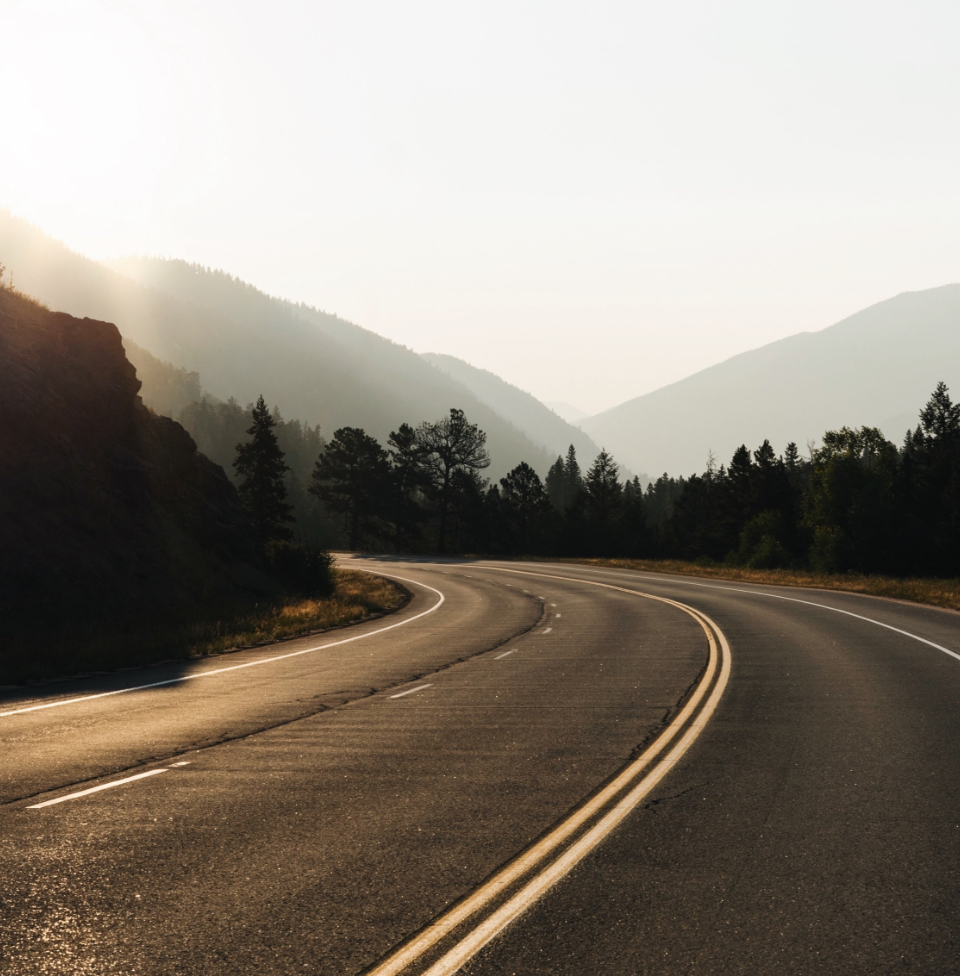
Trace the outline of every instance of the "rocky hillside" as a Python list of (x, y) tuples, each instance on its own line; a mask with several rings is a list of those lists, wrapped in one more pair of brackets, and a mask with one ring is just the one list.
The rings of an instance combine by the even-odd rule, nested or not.
[(140, 381), (126, 356), (115, 325), (54, 312), (14, 292), (0, 289), (0, 576), (0, 609), (23, 617), (38, 611), (49, 614), (177, 609), (270, 586), (253, 566), (255, 556), (235, 491), (221, 469), (197, 452), (194, 442), (178, 423), (148, 411), (139, 398)]

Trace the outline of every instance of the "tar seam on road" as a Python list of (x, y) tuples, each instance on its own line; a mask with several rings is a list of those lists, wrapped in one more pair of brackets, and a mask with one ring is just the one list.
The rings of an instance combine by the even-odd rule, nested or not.
[[(934, 642), (915, 634), (871, 618), (835, 607), (797, 598), (793, 598), (760, 590), (752, 590), (729, 586), (701, 583), (695, 581), (674, 579), (673, 577), (660, 577), (637, 574), (637, 578), (663, 583), (666, 582), (736, 592), (755, 596), (759, 596), (816, 607), (852, 617), (908, 637), (932, 647), (960, 661), (960, 654)], [(600, 570), (590, 570), (596, 573), (606, 575), (612, 575), (618, 578), (623, 578), (616, 573), (604, 573)], [(566, 579), (576, 579), (571, 577), (560, 577)]]
[[(696, 689), (678, 714), (645, 751), (583, 805), (557, 824), (551, 831), (384, 960), (367, 971), (368, 976), (398, 976), (467, 920), (490, 904), (531, 871), (541, 869), (523, 887), (471, 931), (424, 972), (423, 976), (448, 976), (458, 970), (484, 946), (546, 893), (633, 811), (691, 747), (717, 707), (730, 675), (731, 657), (728, 641), (714, 622), (704, 614), (684, 604), (666, 598), (589, 580), (572, 580), (647, 598), (677, 607), (694, 618), (706, 634), (709, 647), (708, 665)], [(542, 864), (626, 789), (630, 789), (593, 826), (546, 867)], [(657, 758), (683, 729), (683, 736), (664, 757)], [(543, 578), (566, 580), (570, 578), (525, 573)], [(701, 709), (697, 710), (712, 685), (712, 691)], [(652, 767), (638, 783), (637, 778), (652, 763)]]
[(389, 577), (421, 586), (437, 594), (441, 598), (433, 606), (415, 616), (376, 630), (344, 639), (254, 661), (151, 683), (34, 705), (0, 712), (0, 718), (88, 701), (121, 694), (176, 684), (192, 680), (209, 677), (265, 664), (269, 664), (374, 636), (411, 623), (437, 610), (445, 601), (445, 595), (434, 587), (398, 576)]

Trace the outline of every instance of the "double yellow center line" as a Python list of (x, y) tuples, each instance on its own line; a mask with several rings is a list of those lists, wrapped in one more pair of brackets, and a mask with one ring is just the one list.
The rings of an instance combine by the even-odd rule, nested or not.
[[(399, 976), (463, 924), (485, 909), (493, 908), (460, 937), (453, 946), (423, 972), (423, 976), (450, 976), (531, 906), (599, 844), (632, 812), (688, 751), (716, 709), (728, 681), (731, 664), (730, 646), (718, 626), (702, 612), (673, 600), (609, 584), (584, 580), (572, 581), (610, 589), (672, 605), (693, 617), (705, 632), (710, 650), (707, 666), (692, 696), (654, 742), (634, 761), (586, 803), (557, 824), (554, 829), (368, 972), (366, 976)], [(502, 568), (503, 572), (571, 582), (570, 578)], [(528, 874), (533, 875), (511, 896), (497, 907), (492, 907)], [(586, 824), (602, 813), (598, 820), (568, 847), (560, 851)]]

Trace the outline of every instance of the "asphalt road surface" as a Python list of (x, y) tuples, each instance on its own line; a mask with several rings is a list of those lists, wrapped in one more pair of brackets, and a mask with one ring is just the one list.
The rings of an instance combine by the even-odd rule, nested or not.
[(960, 614), (847, 594), (765, 587), (560, 564), (356, 559), (350, 565), (403, 579), (415, 598), (393, 616), (317, 636), (205, 660), (0, 693), (0, 969), (5, 974), (373, 974), (379, 976), (466, 974), (947, 974), (960, 972)]

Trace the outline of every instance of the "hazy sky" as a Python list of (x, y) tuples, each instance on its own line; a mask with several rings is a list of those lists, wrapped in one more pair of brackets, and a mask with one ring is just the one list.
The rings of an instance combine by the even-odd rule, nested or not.
[(539, 395), (599, 411), (737, 352), (803, 329), (817, 329), (894, 293), (960, 280), (960, 5), (955, 2), (760, 2), (500, 3), (228, 2), (0, 2), (0, 203), (91, 257), (134, 253), (176, 256), (227, 270), (270, 292), (330, 310), (416, 349), (455, 354)]

